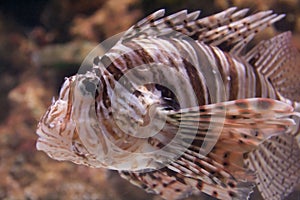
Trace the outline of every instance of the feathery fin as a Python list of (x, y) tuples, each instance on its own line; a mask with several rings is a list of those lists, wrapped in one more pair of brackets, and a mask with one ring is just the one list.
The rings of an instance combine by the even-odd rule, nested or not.
[(263, 74), (266, 79), (270, 79), (272, 83), (281, 95), (292, 100), (300, 102), (300, 80), (298, 76), (300, 73), (300, 54), (298, 50), (293, 45), (291, 39), (291, 32), (285, 32), (266, 41), (262, 41), (246, 54), (245, 58), (250, 64), (256, 68), (259, 72)]
[[(276, 100), (260, 98), (253, 98), (220, 103), (193, 108), (182, 109), (177, 112), (173, 111), (160, 111), (164, 114), (167, 114), (167, 123), (182, 127), (182, 142), (190, 140), (193, 140), (189, 148), (185, 150), (184, 154), (159, 171), (147, 172), (126, 172), (124, 176), (136, 185), (160, 195), (165, 198), (178, 199), (200, 191), (220, 199), (247, 199), (252, 191), (252, 186), (256, 179), (253, 171), (245, 168), (243, 160), (245, 155), (254, 150), (268, 138), (274, 135), (284, 134), (294, 122), (289, 116), (298, 114), (293, 112), (293, 108), (287, 104)], [(207, 132), (207, 125), (213, 117), (226, 117), (225, 118), (224, 124), (214, 124), (217, 126), (224, 126), (216, 143), (208, 154), (203, 150), (201, 144), (205, 139), (205, 134), (209, 134), (214, 132)], [(189, 132), (195, 123), (199, 130), (195, 136), (190, 138)], [(224, 116), (219, 113), (225, 113)]]
[(119, 42), (124, 42), (134, 38), (158, 37), (165, 36), (177, 37), (183, 34), (188, 36), (194, 39), (209, 45), (218, 46), (231, 52), (238, 55), (251, 39), (259, 32), (285, 16), (283, 15), (272, 14), (272, 11), (262, 11), (245, 17), (248, 11), (248, 9), (237, 10), (235, 6), (213, 15), (198, 19), (199, 11), (189, 13), (185, 10), (164, 17), (164, 10), (160, 10), (143, 19), (127, 30)]
[(147, 172), (143, 173), (139, 172), (119, 171), (122, 178), (126, 179), (132, 183), (132, 184), (137, 186), (145, 190), (150, 193), (159, 194), (162, 198), (169, 199), (181, 199), (185, 198), (190, 195), (194, 192), (194, 188), (190, 185), (186, 184), (182, 175), (173, 172), (167, 168), (163, 168), (163, 169), (155, 171)]
[[(259, 139), (265, 139), (271, 136), (286, 130), (290, 126), (295, 125), (295, 121), (289, 117), (296, 115), (299, 116), (299, 113), (293, 112), (293, 108), (289, 105), (283, 102), (271, 99), (263, 98), (250, 98), (248, 99), (242, 99), (233, 101), (223, 102), (215, 104), (205, 105), (198, 107), (182, 109), (178, 111), (162, 111), (167, 117), (167, 121), (170, 123), (181, 127), (183, 131), (189, 131), (193, 128), (197, 129), (208, 128), (210, 123), (215, 123), (213, 127), (222, 126), (223, 130), (239, 129), (242, 131), (247, 129), (255, 131), (249, 131), (249, 136), (254, 136)], [(222, 119), (224, 117), (224, 121), (220, 121), (217, 119)], [(256, 132), (261, 130), (264, 131), (258, 133)], [(243, 134), (239, 135), (243, 137)]]
[(256, 178), (256, 182), (258, 189), (261, 193), (264, 199), (280, 200), (285, 198), (293, 191), (296, 186), (300, 184), (300, 164), (299, 160), (300, 156), (300, 150), (296, 140), (293, 135), (285, 134), (284, 135), (274, 136), (260, 145), (258, 149), (254, 151), (249, 153), (249, 157), (246, 159), (246, 163), (249, 167), (253, 171), (257, 172)]
[[(225, 171), (212, 166), (207, 163), (204, 167), (205, 160), (199, 160), (194, 162), (189, 162), (185, 163), (186, 159), (180, 159), (172, 165), (166, 167), (159, 170), (148, 172), (130, 172), (120, 171), (121, 176), (129, 181), (133, 184), (144, 189), (148, 192), (157, 194), (166, 199), (182, 199), (194, 194), (201, 192), (223, 200), (242, 199), (247, 199), (252, 190), (253, 183), (247, 182), (238, 182), (232, 177), (227, 178), (225, 181), (214, 176), (224, 177), (222, 174), (228, 174)], [(202, 168), (208, 168), (212, 168), (204, 174), (196, 170), (206, 171)], [(202, 174), (201, 177), (198, 173)]]

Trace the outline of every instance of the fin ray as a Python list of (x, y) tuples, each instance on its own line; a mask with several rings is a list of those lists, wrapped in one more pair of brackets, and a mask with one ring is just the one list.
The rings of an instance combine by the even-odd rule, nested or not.
[(227, 48), (227, 50), (234, 54), (239, 54), (241, 51), (256, 34), (280, 19), (284, 17), (284, 15), (273, 14), (272, 11), (262, 11), (245, 17), (248, 11), (248, 9), (237, 10), (235, 6), (213, 15), (198, 19), (200, 11), (189, 13), (185, 10), (183, 10), (168, 16), (164, 16), (164, 11), (163, 9), (156, 12), (143, 19), (127, 30), (119, 42), (123, 42), (134, 38), (147, 37), (153, 37), (168, 36), (171, 32), (173, 37), (178, 36), (181, 34), (186, 35), (194, 39), (209, 45), (218, 46), (220, 47), (221, 44)]
[(249, 153), (249, 156), (246, 160), (247, 165), (253, 170), (257, 172), (256, 181), (257, 186), (262, 195), (266, 199), (270, 199), (279, 200), (284, 198), (289, 195), (298, 184), (300, 184), (300, 164), (299, 160), (300, 154), (300, 150), (293, 136), (288, 134), (283, 135), (275, 136), (261, 144), (258, 149), (254, 151)]
[(300, 74), (300, 69), (299, 65), (300, 61), (300, 55), (298, 50), (293, 45), (291, 39), (291, 32), (285, 32), (266, 41), (262, 41), (246, 54), (245, 59), (261, 73), (263, 74), (266, 79), (270, 79), (272, 83), (279, 93), (285, 97), (295, 101), (300, 101), (300, 80), (297, 75)]

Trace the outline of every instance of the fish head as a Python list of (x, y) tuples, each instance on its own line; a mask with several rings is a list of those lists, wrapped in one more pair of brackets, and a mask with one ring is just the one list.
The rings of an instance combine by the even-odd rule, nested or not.
[(72, 99), (70, 95), (71, 86), (75, 79), (75, 77), (66, 78), (66, 79), (60, 91), (59, 97), (56, 101), (53, 97), (52, 103), (49, 107), (45, 113), (41, 118), (38, 124), (37, 130), (36, 132), (39, 137), (36, 145), (37, 149), (45, 152), (52, 158), (58, 160), (67, 160), (75, 154), (72, 151), (72, 139), (74, 135), (75, 131), (75, 124), (71, 117), (71, 111), (72, 113), (71, 104)]
[(45, 152), (47, 155), (56, 160), (63, 161), (69, 161), (80, 164), (97, 167), (102, 167), (104, 166), (99, 157), (103, 156), (104, 152), (101, 144), (105, 142), (101, 139), (101, 130), (96, 128), (95, 129), (96, 119), (96, 113), (94, 112), (95, 94), (95, 90), (101, 87), (96, 87), (99, 79), (92, 72), (84, 75), (76, 75), (65, 79), (65, 81), (61, 89), (57, 100), (53, 99), (51, 104), (45, 113), (41, 118), (38, 124), (36, 133), (39, 137), (36, 144), (37, 149)]

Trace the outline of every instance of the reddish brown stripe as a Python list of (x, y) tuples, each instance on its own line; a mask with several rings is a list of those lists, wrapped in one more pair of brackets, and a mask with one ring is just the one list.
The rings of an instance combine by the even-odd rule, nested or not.
[[(209, 90), (205, 84), (204, 86), (204, 80), (201, 80), (199, 76), (197, 76), (197, 80), (198, 82), (196, 86), (201, 93), (197, 93), (196, 96), (202, 100), (197, 99), (200, 106), (202, 105), (209, 104), (212, 102), (211, 96), (209, 92)], [(210, 73), (210, 72), (212, 73), (209, 64), (207, 65), (209, 66), (200, 66), (204, 63), (202, 63), (202, 59), (208, 59), (207, 56), (203, 50), (199, 46), (199, 44), (191, 42), (190, 44), (193, 48), (195, 51), (196, 56), (197, 54), (198, 59), (198, 63), (195, 64), (198, 66), (196, 66), (199, 70), (200, 72), (198, 73), (202, 73), (202, 76), (205, 76), (205, 73)], [(204, 87), (205, 87), (207, 92), (205, 92)], [(209, 77), (213, 77), (212, 74), (210, 74), (211, 76)], [(198, 96), (200, 95), (201, 97)], [(197, 74), (196, 72), (195, 74)]]
[[(178, 71), (178, 64), (173, 60), (173, 56), (179, 53), (177, 52), (172, 51), (168, 48), (167, 48), (161, 44), (157, 42), (156, 41), (157, 50), (153, 50), (151, 51), (156, 51), (155, 54), (157, 58), (160, 62), (161, 63), (169, 65), (169, 67), (173, 67), (177, 69)], [(170, 40), (166, 42), (169, 42), (171, 46), (171, 44), (172, 44)], [(177, 48), (175, 47), (174, 47), (175, 49)], [(167, 59), (168, 63), (166, 61)]]
[(224, 52), (224, 56), (225, 55), (227, 60), (229, 64), (229, 73), (230, 79), (229, 83), (230, 87), (229, 96), (229, 100), (233, 100), (237, 99), (238, 93), (238, 88), (239, 86), (238, 77), (239, 79), (235, 64), (234, 63), (231, 57), (228, 53)]
[(124, 75), (122, 71), (117, 67), (116, 66), (114, 62), (119, 63), (117, 64), (121, 64), (120, 60), (118, 59), (120, 58), (115, 59), (113, 63), (112, 61), (109, 57), (104, 55), (101, 59), (101, 61), (108, 71), (113, 75), (116, 80), (118, 80)]
[(249, 94), (250, 85), (253, 83), (249, 83), (249, 69), (250, 71), (249, 67), (244, 64), (240, 66), (244, 67), (242, 68), (244, 69), (245, 77), (244, 76), (245, 80), (244, 85), (241, 87), (245, 88), (244, 96), (247, 97), (249, 97), (248, 93)]
[[(121, 65), (123, 63), (119, 60), (122, 58), (116, 58), (113, 63), (111, 60), (108, 56), (103, 56), (101, 59), (101, 61), (109, 72), (113, 75), (115, 80), (122, 85), (127, 89), (132, 92), (136, 91), (135, 90), (131, 83), (126, 77), (121, 70), (120, 70), (114, 62), (115, 62), (118, 63)], [(124, 54), (122, 54), (126, 57), (128, 57), (128, 55)], [(128, 63), (130, 62), (125, 62)], [(130, 63), (132, 63), (131, 61)]]
[(187, 184), (186, 183), (184, 179), (184, 176), (167, 168), (165, 168), (161, 169), (162, 172), (166, 172), (167, 175), (171, 177), (173, 177), (179, 182), (183, 184)]
[(126, 54), (122, 54), (121, 56), (122, 58), (125, 62), (128, 69), (130, 69), (134, 67), (132, 60), (131, 60), (129, 55), (125, 53)]
[(256, 69), (252, 70), (254, 71), (254, 76), (256, 80), (256, 84), (255, 82), (256, 86), (255, 97), (261, 97), (262, 95), (262, 87), (260, 78)]
[(198, 101), (198, 105), (204, 105), (206, 104), (205, 97), (205, 92), (203, 88), (204, 87), (201, 80), (200, 79), (199, 75), (198, 77), (198, 72), (195, 68), (191, 63), (186, 61), (187, 60), (183, 60), (184, 65), (189, 78), (191, 84), (196, 96)]
[(191, 58), (192, 52), (187, 52), (185, 48), (182, 46), (184, 45), (181, 41), (175, 40), (170, 40), (170, 42), (178, 51), (178, 52), (182, 59), (184, 59), (190, 62), (193, 60)]
[(105, 81), (103, 77), (100, 78), (100, 79), (103, 85), (102, 98), (104, 106), (107, 108), (111, 107), (111, 102), (107, 92), (107, 86)]
[(137, 56), (144, 62), (142, 63), (138, 63), (141, 64), (146, 64), (153, 63), (154, 61), (154, 60), (144, 48), (137, 43), (135, 42), (126, 42), (128, 43), (124, 43), (123, 45), (133, 50), (133, 51), (136, 55)]
[(72, 82), (72, 78), (71, 77), (67, 79), (69, 79), (69, 82), (70, 84), (67, 85), (66, 88), (64, 88), (61, 92), (61, 93), (60, 97), (63, 98), (64, 98), (66, 94), (66, 90), (67, 92), (70, 87), (70, 85)]
[[(227, 76), (229, 75), (225, 74), (224, 70), (224, 66), (223, 66), (220, 58), (213, 48), (212, 48), (209, 46), (211, 50), (212, 54), (213, 53), (218, 69), (218, 70), (222, 78), (223, 82), (223, 83), (225, 86), (228, 82)], [(226, 94), (230, 93), (228, 92), (230, 91), (226, 91)], [(226, 86), (225, 89), (227, 89)]]

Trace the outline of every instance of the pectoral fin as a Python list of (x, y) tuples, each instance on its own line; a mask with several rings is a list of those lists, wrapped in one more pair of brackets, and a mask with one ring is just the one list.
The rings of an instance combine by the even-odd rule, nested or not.
[(224, 148), (232, 148), (236, 151), (242, 151), (247, 152), (254, 149), (258, 145), (268, 138), (274, 135), (279, 135), (288, 131), (295, 125), (295, 121), (290, 116), (299, 115), (299, 113), (294, 112), (292, 107), (285, 103), (276, 100), (263, 98), (251, 98), (214, 104), (191, 108), (184, 109), (177, 111), (166, 111), (166, 122), (178, 127), (183, 141), (189, 141), (193, 140), (193, 144), (198, 144), (192, 148), (199, 149), (203, 143), (209, 144), (209, 142), (222, 143)]

